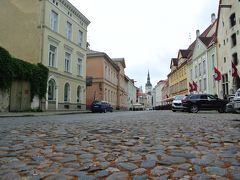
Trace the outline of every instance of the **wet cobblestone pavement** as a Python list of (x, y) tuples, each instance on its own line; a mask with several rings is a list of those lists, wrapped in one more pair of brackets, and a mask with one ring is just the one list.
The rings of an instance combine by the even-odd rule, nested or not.
[(240, 114), (220, 114), (216, 112), (201, 112), (197, 114), (181, 113), (173, 113), (170, 111), (145, 111), (143, 112), (118, 112), (102, 114), (81, 114), (52, 116), (32, 117), (6, 118), (0, 118), (0, 179), (8, 180), (19, 179), (26, 179), (63, 180), (68, 179), (91, 180), (95, 179), (118, 180), (130, 179), (137, 180), (145, 180), (149, 179), (158, 180), (172, 179), (195, 180), (215, 179), (219, 180), (232, 179), (236, 180), (240, 179)]

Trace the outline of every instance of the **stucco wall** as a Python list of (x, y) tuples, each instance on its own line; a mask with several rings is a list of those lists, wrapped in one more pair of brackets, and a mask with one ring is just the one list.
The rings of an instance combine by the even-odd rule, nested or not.
[[(232, 5), (232, 7), (230, 8), (221, 8), (218, 26), (218, 31), (217, 35), (218, 41), (217, 47), (218, 67), (222, 74), (228, 74), (228, 93), (232, 95), (233, 87), (233, 79), (231, 73), (231, 68), (232, 54), (237, 52), (238, 54), (238, 62), (240, 58), (240, 30), (239, 32), (240, 26), (240, 4), (238, 0), (232, 1), (226, 0), (222, 0), (222, 4)], [(235, 13), (236, 21), (236, 25), (232, 27), (230, 27), (230, 15), (234, 13)], [(232, 43), (231, 36), (235, 33), (236, 33), (237, 45), (233, 47), (232, 48)], [(223, 97), (223, 93), (222, 82), (221, 80), (219, 87), (219, 97)], [(240, 63), (238, 63), (237, 67), (239, 72), (240, 67)]]
[(0, 0), (0, 20), (1, 24), (0, 29), (0, 45), (9, 51), (12, 56), (22, 59), (29, 62), (36, 63), (40, 62), (40, 55), (41, 51), (40, 48), (41, 36), (40, 34), (42, 30), (38, 28), (40, 24), (41, 16), (40, 18), (41, 5), (42, 1), (24, 0)]

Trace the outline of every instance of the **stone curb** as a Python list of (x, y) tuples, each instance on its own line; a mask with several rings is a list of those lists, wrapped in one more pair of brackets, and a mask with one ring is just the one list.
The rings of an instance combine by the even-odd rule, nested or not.
[(54, 112), (39, 112), (33, 113), (35, 112), (18, 113), (14, 113), (8, 112), (10, 113), (5, 113), (1, 114), (0, 112), (0, 118), (16, 117), (30, 117), (45, 116), (61, 115), (76, 114), (91, 113), (91, 111), (69, 111), (71, 112), (65, 111), (67, 112), (63, 111), (58, 111)]

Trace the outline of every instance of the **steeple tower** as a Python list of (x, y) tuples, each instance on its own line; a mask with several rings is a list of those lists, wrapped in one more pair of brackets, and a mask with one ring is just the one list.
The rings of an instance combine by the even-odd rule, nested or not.
[(150, 81), (150, 76), (149, 71), (148, 69), (147, 83), (145, 85), (145, 93), (151, 93), (152, 89), (152, 85)]

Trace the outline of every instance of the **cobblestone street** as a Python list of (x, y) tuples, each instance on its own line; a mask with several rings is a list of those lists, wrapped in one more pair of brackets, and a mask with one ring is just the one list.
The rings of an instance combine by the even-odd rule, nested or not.
[(159, 179), (180, 179), (185, 180), (189, 179), (196, 180), (215, 179), (219, 180), (230, 179), (240, 179), (240, 118), (239, 114), (221, 114), (217, 112), (199, 112), (198, 114), (182, 113), (174, 113), (170, 111), (144, 111), (140, 112), (126, 112), (100, 113), (90, 114), (92, 113), (65, 115), (30, 117), (0, 118), (0, 179), (36, 179), (57, 180), (72, 179), (87, 180), (98, 179), (117, 180), (132, 179), (136, 180)]

